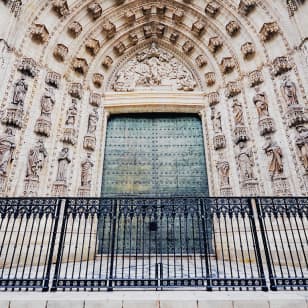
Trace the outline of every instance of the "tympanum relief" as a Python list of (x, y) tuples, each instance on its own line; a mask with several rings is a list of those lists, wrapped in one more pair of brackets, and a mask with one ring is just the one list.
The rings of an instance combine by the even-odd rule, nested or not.
[(197, 86), (195, 79), (192, 73), (177, 59), (173, 55), (157, 46), (156, 42), (152, 44), (150, 48), (137, 54), (134, 58), (128, 61), (122, 69), (118, 72), (112, 85), (112, 89), (117, 92), (128, 92), (149, 90), (153, 87), (168, 91), (194, 91)]

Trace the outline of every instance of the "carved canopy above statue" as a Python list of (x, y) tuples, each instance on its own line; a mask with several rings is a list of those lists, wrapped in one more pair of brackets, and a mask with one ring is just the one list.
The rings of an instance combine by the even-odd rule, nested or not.
[(158, 47), (156, 43), (152, 43), (149, 48), (138, 53), (134, 57), (124, 64), (116, 74), (111, 84), (112, 90), (118, 92), (149, 91), (153, 90), (166, 91), (193, 91), (197, 88), (197, 83), (194, 76), (190, 70), (170, 53)]

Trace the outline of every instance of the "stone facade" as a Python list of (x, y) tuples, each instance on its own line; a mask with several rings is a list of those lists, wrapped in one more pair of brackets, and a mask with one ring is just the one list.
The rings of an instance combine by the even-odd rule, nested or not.
[(202, 119), (210, 196), (272, 195), (279, 196), (308, 196), (308, 104), (307, 100), (308, 64), (308, 1), (271, 0), (245, 1), (163, 0), (139, 1), (119, 1), (109, 0), (93, 2), (89, 0), (59, 1), (1, 1), (0, 2), (0, 102), (1, 106), (0, 151), (0, 196), (100, 196), (103, 170), (105, 138), (109, 115), (123, 113), (155, 112), (198, 113)]

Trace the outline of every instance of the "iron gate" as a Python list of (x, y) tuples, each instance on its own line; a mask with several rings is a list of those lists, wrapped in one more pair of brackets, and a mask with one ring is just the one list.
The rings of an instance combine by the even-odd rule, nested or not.
[(182, 288), (202, 288), (206, 290), (267, 290), (269, 286), (272, 290), (283, 289), (308, 289), (307, 253), (308, 249), (307, 233), (308, 203), (307, 198), (183, 198), (141, 199), (131, 198), (109, 199), (73, 199), (64, 200), (50, 199), (0, 199), (0, 289), (5, 290), (111, 290), (121, 288), (144, 288), (159, 289)]

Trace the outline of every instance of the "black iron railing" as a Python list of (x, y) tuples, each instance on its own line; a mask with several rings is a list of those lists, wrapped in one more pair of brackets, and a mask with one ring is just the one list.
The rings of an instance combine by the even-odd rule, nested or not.
[(308, 198), (156, 198), (80, 199), (75, 198), (63, 199), (0, 199), (0, 290), (110, 290), (122, 288), (145, 288), (156, 289), (187, 288), (201, 288), (205, 290), (279, 290), (284, 289), (297, 290), (308, 290)]

